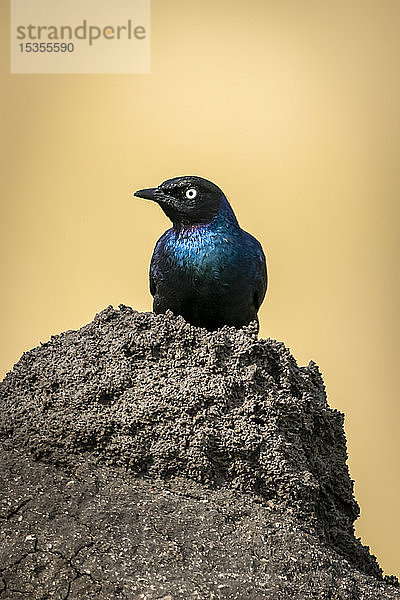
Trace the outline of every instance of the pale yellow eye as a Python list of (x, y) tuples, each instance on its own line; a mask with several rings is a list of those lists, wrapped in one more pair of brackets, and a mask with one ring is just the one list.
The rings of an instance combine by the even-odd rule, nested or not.
[(197, 190), (194, 188), (189, 188), (186, 192), (185, 194), (186, 198), (191, 200), (195, 198), (196, 198), (197, 194)]

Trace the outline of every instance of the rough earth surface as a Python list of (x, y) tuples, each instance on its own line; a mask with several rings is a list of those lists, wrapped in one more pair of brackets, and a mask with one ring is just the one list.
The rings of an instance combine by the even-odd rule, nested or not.
[(300, 368), (283, 343), (259, 339), (253, 326), (238, 330), (227, 327), (212, 333), (189, 325), (181, 317), (140, 313), (121, 305), (118, 311), (109, 306), (79, 331), (67, 331), (24, 355), (0, 385), (0, 599), (74, 599), (87, 598), (132, 600), (303, 599), (357, 600), (400, 599), (400, 589), (394, 577), (383, 578), (378, 562), (354, 535), (353, 524), (359, 513), (348, 471), (342, 414), (328, 406), (322, 378), (315, 363)]

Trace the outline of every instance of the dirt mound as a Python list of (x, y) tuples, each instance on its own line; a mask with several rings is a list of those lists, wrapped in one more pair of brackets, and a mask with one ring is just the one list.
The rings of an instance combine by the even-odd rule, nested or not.
[[(193, 514), (202, 514), (201, 503), (205, 501), (215, 507), (213, 525), (210, 515), (197, 528), (206, 541), (209, 531), (221, 531), (220, 512), (233, 505), (249, 507), (249, 516), (262, 520), (241, 534), (234, 518), (230, 533), (252, 539), (260, 554), (265, 554), (268, 524), (280, 523), (284, 535), (276, 537), (274, 556), (292, 554), (297, 568), (280, 571), (293, 573), (275, 597), (276, 575), (262, 583), (261, 570), (254, 567), (254, 581), (261, 577), (257, 592), (244, 591), (248, 575), (248, 550), (241, 553), (236, 568), (239, 580), (225, 588), (210, 587), (189, 589), (190, 582), (181, 571), (183, 595), (155, 576), (153, 593), (148, 582), (127, 594), (125, 581), (120, 582), (126, 598), (160, 598), (174, 589), (174, 598), (281, 598), (286, 591), (294, 598), (400, 598), (396, 588), (383, 582), (377, 562), (354, 536), (353, 523), (359, 514), (346, 464), (346, 442), (343, 429), (343, 415), (328, 406), (322, 379), (315, 363), (300, 368), (286, 347), (275, 340), (260, 340), (252, 326), (239, 330), (226, 327), (213, 333), (191, 326), (178, 316), (140, 313), (121, 305), (119, 311), (109, 307), (81, 330), (66, 332), (24, 355), (0, 386), (0, 436), (5, 453), (18, 462), (30, 461), (30, 468), (22, 468), (25, 489), (31, 473), (44, 469), (51, 475), (54, 494), (62, 474), (74, 482), (83, 464), (87, 466), (74, 502), (78, 502), (75, 518), (89, 529), (84, 548), (100, 548), (94, 512), (86, 522), (79, 510), (79, 494), (89, 502), (85, 481), (102, 480), (106, 489), (111, 478), (118, 493), (114, 500), (115, 507), (125, 486), (145, 496), (152, 484), (159, 501), (167, 494), (174, 524), (167, 535), (183, 549), (175, 568), (191, 553), (190, 532), (193, 528), (188, 514), (179, 513), (180, 503), (192, 503)], [(367, 595), (314, 595), (305, 596), (307, 582), (325, 594), (331, 586), (324, 577), (336, 560), (346, 572), (357, 572), (359, 590)], [(80, 597), (74, 583), (88, 579), (95, 598), (119, 597), (115, 589), (102, 593), (105, 582), (77, 566), (77, 555), (66, 556), (61, 551), (69, 597)], [(203, 555), (230, 564), (229, 546), (203, 544)], [(307, 544), (311, 538), (318, 547), (319, 556), (330, 557), (318, 577), (309, 572), (314, 567)], [(120, 521), (126, 539), (136, 539), (131, 520)], [(41, 482), (33, 477), (30, 483), (35, 489), (26, 506), (34, 506)], [(150, 512), (148, 499), (141, 502), (141, 518)], [(134, 551), (127, 571), (138, 574)], [(60, 535), (68, 548), (68, 527), (64, 525)], [(23, 561), (39, 555), (37, 546), (27, 553)], [(3, 574), (6, 587), (1, 597), (13, 589)], [(169, 570), (157, 563), (158, 577)], [(200, 569), (200, 578), (207, 587), (207, 574)], [(13, 486), (8, 485), (7, 498), (12, 500)], [(147, 556), (157, 551), (154, 545), (147, 549)], [(268, 568), (276, 574), (273, 557)], [(131, 508), (137, 512), (137, 497)], [(293, 595), (301, 587), (303, 596)], [(23, 506), (10, 516), (16, 518)], [(257, 544), (252, 537), (261, 536)]]

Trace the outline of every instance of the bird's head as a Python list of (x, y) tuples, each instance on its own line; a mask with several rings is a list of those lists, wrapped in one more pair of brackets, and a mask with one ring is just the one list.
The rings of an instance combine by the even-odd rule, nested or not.
[(183, 176), (167, 180), (155, 188), (150, 188), (136, 191), (134, 195), (138, 197), (152, 200), (158, 203), (164, 212), (170, 219), (174, 225), (193, 225), (210, 223), (217, 214), (219, 210), (221, 202), (225, 197), (220, 188), (211, 182), (203, 178), (195, 176)]

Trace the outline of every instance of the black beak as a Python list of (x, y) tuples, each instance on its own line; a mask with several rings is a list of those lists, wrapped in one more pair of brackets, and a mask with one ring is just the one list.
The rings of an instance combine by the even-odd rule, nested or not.
[(157, 188), (149, 188), (145, 189), (139, 190), (134, 193), (134, 196), (150, 200), (156, 201), (156, 200), (159, 195)]

